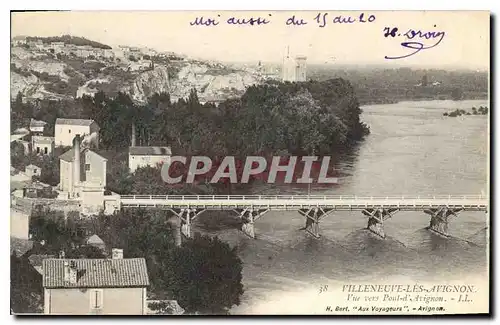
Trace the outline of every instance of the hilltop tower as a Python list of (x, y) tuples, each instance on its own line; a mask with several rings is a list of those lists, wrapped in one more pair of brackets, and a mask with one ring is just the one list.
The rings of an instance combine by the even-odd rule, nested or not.
[(295, 82), (306, 81), (306, 72), (307, 68), (306, 63), (307, 58), (304, 56), (297, 56), (293, 59), (290, 55), (289, 47), (287, 47), (287, 51), (285, 57), (284, 55), (282, 70), (282, 80), (285, 81)]
[(296, 77), (296, 81), (303, 82), (307, 81), (306, 80), (306, 75), (307, 67), (306, 63), (307, 57), (303, 56), (297, 56), (296, 59), (296, 71), (295, 75)]

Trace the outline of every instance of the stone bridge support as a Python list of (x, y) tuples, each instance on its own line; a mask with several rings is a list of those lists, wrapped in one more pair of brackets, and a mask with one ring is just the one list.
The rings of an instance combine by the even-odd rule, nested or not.
[(303, 209), (299, 209), (300, 214), (306, 217), (306, 224), (304, 228), (301, 228), (311, 235), (316, 238), (320, 238), (319, 227), (319, 223), (320, 219), (325, 217), (330, 214), (335, 210), (331, 209), (325, 209), (318, 207)]
[(386, 237), (384, 229), (384, 221), (392, 217), (393, 214), (399, 210), (396, 208), (387, 209), (379, 208), (368, 208), (363, 210), (362, 209), (362, 213), (368, 217), (368, 222), (367, 229), (379, 236), (383, 238)]
[(423, 212), (431, 216), (430, 225), (426, 228), (443, 236), (448, 237), (448, 223), (451, 216), (456, 216), (462, 209), (457, 208), (453, 209), (446, 207), (441, 207), (439, 208), (427, 209)]
[(238, 209), (234, 210), (239, 216), (242, 220), (242, 225), (241, 229), (243, 233), (244, 233), (251, 238), (255, 238), (254, 222), (265, 214), (270, 210), (268, 209), (258, 209), (249, 208), (245, 209)]
[[(169, 209), (175, 215), (176, 215), (180, 222), (180, 227), (175, 231), (180, 231), (181, 235), (183, 235), (187, 238), (191, 238), (191, 224), (194, 219), (203, 212), (206, 210), (204, 209), (199, 209), (188, 208), (184, 209)], [(181, 240), (179, 240), (182, 236), (176, 236), (176, 245), (179, 246), (181, 245)]]

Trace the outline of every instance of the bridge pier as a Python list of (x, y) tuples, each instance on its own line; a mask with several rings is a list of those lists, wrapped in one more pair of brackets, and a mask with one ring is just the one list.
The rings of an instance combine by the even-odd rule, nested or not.
[(243, 222), (241, 227), (241, 231), (245, 234), (251, 238), (255, 239), (255, 233), (254, 222), (270, 210), (266, 209), (264, 210), (260, 209), (246, 208), (248, 209), (238, 210), (233, 210), (237, 213), (238, 213)]
[(367, 229), (379, 236), (383, 238), (386, 237), (384, 229), (384, 221), (392, 217), (392, 216), (398, 209), (392, 208), (394, 209), (387, 209), (379, 208), (369, 209), (370, 208), (362, 210), (363, 214), (369, 217), (368, 220)]
[(313, 208), (305, 209), (299, 209), (300, 214), (306, 217), (306, 224), (304, 228), (301, 228), (309, 234), (316, 238), (320, 238), (319, 223), (320, 219), (328, 215), (334, 211), (333, 209), (325, 209), (318, 207)]
[(423, 212), (431, 216), (430, 223), (427, 229), (446, 237), (448, 237), (448, 226), (449, 220), (451, 216), (457, 216), (457, 213), (463, 209), (451, 209), (447, 207), (441, 207), (439, 208), (427, 209)]
[[(200, 209), (186, 208), (188, 209), (168, 209), (176, 215), (180, 222), (180, 234), (187, 238), (191, 238), (191, 222), (200, 214), (206, 210)], [(181, 244), (181, 240), (176, 240), (176, 243), (179, 247)]]

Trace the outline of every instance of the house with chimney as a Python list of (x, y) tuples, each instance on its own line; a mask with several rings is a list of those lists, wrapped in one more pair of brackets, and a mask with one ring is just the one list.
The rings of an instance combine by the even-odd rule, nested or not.
[(138, 168), (147, 166), (154, 167), (159, 166), (165, 164), (170, 164), (170, 161), (172, 152), (170, 147), (148, 146), (136, 146), (136, 138), (135, 125), (132, 125), (131, 145), (129, 148), (129, 172), (134, 173)]
[(44, 313), (48, 315), (147, 315), (147, 289), (149, 285), (149, 280), (145, 258), (123, 258), (123, 254), (114, 250), (112, 259), (43, 259)]
[(59, 118), (56, 119), (54, 135), (55, 137), (55, 146), (72, 146), (73, 139), (78, 135), (84, 138), (91, 138), (86, 136), (92, 136), (91, 140), (89, 144), (90, 147), (98, 148), (99, 138), (99, 127), (95, 121), (90, 119), (67, 119)]
[(104, 193), (106, 185), (106, 181), (107, 159), (103, 157), (94, 151), (81, 146), (81, 137), (78, 135), (74, 137), (72, 148), (64, 153), (59, 157), (60, 163), (60, 178), (59, 189), (67, 198), (78, 198), (82, 200), (82, 213), (99, 213), (104, 207)]

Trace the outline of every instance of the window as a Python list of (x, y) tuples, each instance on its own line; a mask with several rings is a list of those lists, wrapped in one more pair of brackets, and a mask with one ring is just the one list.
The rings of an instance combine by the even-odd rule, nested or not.
[(48, 154), (48, 147), (44, 147), (44, 153), (47, 154)]
[(34, 169), (34, 173), (37, 173), (37, 169)]
[(97, 309), (101, 309), (103, 306), (103, 290), (101, 289), (93, 289), (91, 290), (90, 291), (90, 308), (93, 310)]
[(40, 152), (40, 147), (36, 147), (36, 151), (38, 155)]
[(85, 164), (85, 171), (90, 171), (90, 164)]
[(71, 129), (70, 130), (69, 128), (68, 133), (71, 133)]

